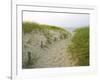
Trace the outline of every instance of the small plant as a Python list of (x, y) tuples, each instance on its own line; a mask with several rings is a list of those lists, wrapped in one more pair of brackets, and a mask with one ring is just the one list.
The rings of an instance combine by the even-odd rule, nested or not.
[(32, 57), (30, 56), (32, 56), (31, 52), (28, 52), (28, 58), (27, 65), (32, 65), (33, 64)]
[(65, 33), (61, 33), (60, 38), (61, 39), (66, 39), (68, 36), (69, 35)]
[(41, 42), (41, 45), (40, 45), (42, 49), (44, 47), (43, 42), (42, 40)]
[(66, 39), (68, 35), (65, 33), (62, 34), (64, 39)]
[(48, 48), (48, 45), (46, 44), (45, 43), (44, 48)]
[(54, 37), (54, 41), (57, 41), (57, 39), (58, 38)]
[(51, 39), (47, 39), (47, 43), (49, 44), (53, 44), (52, 43)]
[(22, 66), (25, 68), (30, 68), (36, 63), (39, 58), (40, 57), (37, 57), (34, 53), (34, 55), (30, 52), (27, 53), (27, 58), (28, 58), (26, 63), (24, 63), (26, 64)]

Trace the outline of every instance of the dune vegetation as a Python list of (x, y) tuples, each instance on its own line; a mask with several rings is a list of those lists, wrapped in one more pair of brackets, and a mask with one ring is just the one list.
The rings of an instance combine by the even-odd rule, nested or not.
[(22, 61), (22, 67), (25, 68), (42, 68), (53, 67), (57, 67), (80, 66), (88, 66), (89, 64), (89, 27), (84, 27), (75, 29), (72, 33), (67, 30), (62, 28), (58, 26), (54, 26), (50, 25), (40, 24), (32, 22), (23, 22), (22, 26), (23, 38), (23, 44)]
[(72, 60), (72, 63), (74, 61), (78, 61), (74, 64), (77, 65), (84, 66), (89, 65), (89, 27), (86, 27), (82, 28), (77, 28), (74, 32), (74, 34), (68, 47), (67, 50), (71, 56)]

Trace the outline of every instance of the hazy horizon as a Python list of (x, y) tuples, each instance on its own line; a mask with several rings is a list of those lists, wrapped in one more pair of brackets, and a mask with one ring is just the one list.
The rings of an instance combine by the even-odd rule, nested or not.
[(74, 28), (72, 29), (80, 27), (89, 26), (89, 15), (87, 14), (73, 14), (65, 13), (67, 14), (63, 13), (52, 13), (38, 12), (23, 12), (23, 23), (25, 21), (26, 23), (26, 21), (30, 22), (34, 22), (42, 24), (54, 25), (55, 26), (62, 27), (66, 29), (67, 29), (70, 28), (68, 29)]

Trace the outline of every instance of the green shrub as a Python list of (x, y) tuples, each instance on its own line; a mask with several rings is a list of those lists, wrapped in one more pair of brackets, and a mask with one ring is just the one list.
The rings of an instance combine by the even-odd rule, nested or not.
[(25, 21), (22, 25), (22, 30), (24, 33), (28, 33), (32, 31), (33, 29), (37, 30), (35, 29), (40, 29), (40, 25), (36, 23), (26, 22)]

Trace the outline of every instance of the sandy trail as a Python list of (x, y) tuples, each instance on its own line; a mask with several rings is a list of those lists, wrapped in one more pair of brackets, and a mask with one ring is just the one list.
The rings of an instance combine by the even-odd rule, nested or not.
[(70, 39), (60, 39), (56, 41), (53, 41), (52, 44), (48, 44), (47, 47), (45, 47), (41, 48), (41, 42), (42, 40), (45, 44), (46, 38), (43, 34), (37, 33), (37, 34), (33, 32), (32, 33), (26, 34), (25, 34), (23, 38), (24, 38), (23, 41), (24, 39), (23, 44), (24, 44), (23, 49), (23, 63), (24, 63), (26, 64), (28, 60), (27, 53), (30, 52), (31, 52), (32, 55), (31, 56), (33, 64), (29, 66), (31, 67), (29, 68), (42, 68), (57, 67), (64, 67), (71, 66), (71, 63), (69, 59), (69, 55), (66, 50), (68, 45), (70, 41)]
[(33, 66), (37, 68), (38, 68), (42, 67), (40, 68), (45, 67), (64, 67), (72, 65), (71, 64), (69, 61), (68, 56), (67, 58), (66, 47), (68, 43), (68, 40), (66, 39), (62, 40), (60, 40), (51, 44), (50, 46), (49, 44), (49, 48), (47, 48), (41, 52), (44, 52), (39, 55), (41, 55), (38, 61), (37, 60), (37, 64), (36, 62)]

